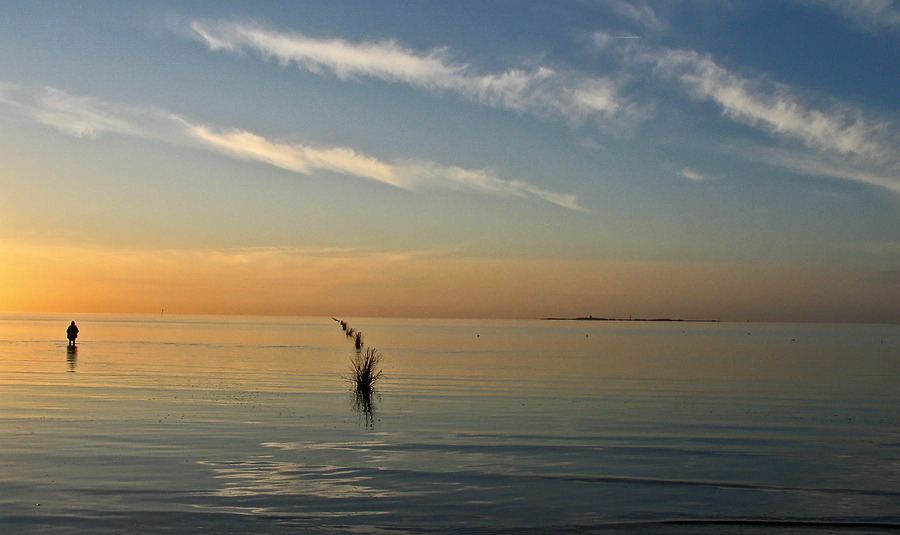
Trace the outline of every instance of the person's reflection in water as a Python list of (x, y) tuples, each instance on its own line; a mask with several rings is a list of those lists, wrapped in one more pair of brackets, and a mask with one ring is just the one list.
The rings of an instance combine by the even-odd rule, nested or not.
[(68, 372), (74, 372), (77, 364), (77, 347), (74, 345), (69, 345), (67, 348), (67, 354)]

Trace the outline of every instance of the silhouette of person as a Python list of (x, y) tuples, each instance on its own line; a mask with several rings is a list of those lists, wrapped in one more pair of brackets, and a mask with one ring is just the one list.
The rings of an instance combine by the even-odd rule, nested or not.
[(74, 321), (73, 320), (66, 330), (67, 339), (68, 337), (69, 346), (75, 347), (75, 341), (77, 337), (79, 330)]

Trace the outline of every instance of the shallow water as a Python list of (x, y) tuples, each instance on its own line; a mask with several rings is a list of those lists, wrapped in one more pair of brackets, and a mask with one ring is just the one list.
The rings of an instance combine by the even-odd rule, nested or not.
[[(355, 349), (331, 318), (90, 316), (80, 317), (0, 315), (0, 531), (12, 533), (739, 533), (882, 533), (900, 529), (900, 326), (876, 326), (345, 319), (383, 354), (385, 375), (371, 415), (356, 410), (344, 376)], [(63, 332), (71, 318), (82, 328), (76, 354), (68, 353)]]

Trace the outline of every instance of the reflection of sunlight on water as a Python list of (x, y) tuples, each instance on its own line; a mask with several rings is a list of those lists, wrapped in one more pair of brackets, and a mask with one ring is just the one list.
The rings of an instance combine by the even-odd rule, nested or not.
[[(661, 518), (764, 519), (790, 517), (896, 521), (900, 444), (897, 431), (900, 330), (895, 326), (659, 325), (529, 322), (379, 322), (361, 326), (388, 355), (389, 373), (378, 408), (377, 432), (354, 425), (354, 411), (344, 382), (346, 342), (334, 334), (332, 320), (97, 318), (83, 322), (86, 342), (68, 354), (59, 332), (72, 318), (40, 317), (5, 322), (0, 314), (0, 467), (9, 491), (0, 497), (0, 520), (42, 514), (53, 526), (29, 532), (113, 532), (109, 525), (62, 526), (71, 510), (86, 523), (132, 514), (164, 515), (170, 531), (222, 533), (351, 532), (471, 532), (516, 533), (551, 525), (569, 533), (589, 522)], [(195, 530), (181, 525), (185, 509), (200, 510)]]
[(201, 461), (200, 464), (211, 467), (215, 474), (214, 478), (226, 480), (225, 487), (213, 493), (217, 496), (230, 498), (265, 495), (284, 495), (313, 496), (323, 498), (385, 498), (398, 496), (402, 493), (391, 490), (376, 488), (365, 484), (372, 477), (361, 474), (357, 469), (323, 465), (315, 466), (306, 466), (291, 462), (267, 461), (253, 461), (213, 462)]
[(387, 447), (387, 443), (383, 441), (354, 441), (352, 442), (321, 442), (311, 443), (292, 442), (288, 443), (278, 442), (268, 442), (260, 444), (264, 447), (276, 448), (287, 451), (306, 450), (342, 450), (358, 452), (369, 452), (373, 449)]

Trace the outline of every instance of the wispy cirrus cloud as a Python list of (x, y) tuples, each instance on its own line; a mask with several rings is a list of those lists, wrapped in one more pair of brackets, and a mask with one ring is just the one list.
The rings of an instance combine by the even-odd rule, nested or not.
[(127, 107), (88, 97), (74, 96), (54, 88), (31, 89), (7, 84), (0, 87), (0, 103), (14, 107), (44, 124), (51, 126), (68, 135), (79, 137), (97, 137), (103, 134), (117, 134), (158, 140), (177, 144), (201, 147), (240, 160), (260, 162), (303, 175), (310, 175), (317, 172), (332, 172), (379, 182), (403, 189), (414, 189), (422, 186), (476, 191), (493, 195), (540, 199), (569, 209), (583, 211), (574, 195), (551, 192), (522, 181), (502, 179), (489, 170), (476, 170), (421, 161), (386, 162), (346, 147), (317, 147), (268, 139), (260, 135), (240, 129), (218, 129), (208, 125), (195, 123), (175, 114), (154, 108)]
[[(663, 84), (660, 90), (681, 92), (694, 100), (715, 103), (724, 118), (765, 133), (777, 146), (778, 150), (745, 151), (755, 159), (802, 173), (863, 183), (900, 193), (900, 146), (895, 126), (890, 120), (868, 114), (859, 106), (835, 100), (805, 96), (802, 90), (774, 81), (763, 75), (740, 74), (721, 65), (712, 56), (691, 50), (656, 48), (639, 43), (612, 42), (606, 32), (596, 32), (593, 43), (601, 50), (619, 54), (632, 69), (649, 68), (654, 78)], [(788, 150), (794, 156), (784, 157)]]
[(900, 195), (900, 163), (896, 141), (890, 122), (869, 117), (858, 107), (840, 102), (824, 109), (810, 105), (791, 88), (782, 84), (748, 79), (718, 65), (711, 58), (689, 51), (669, 51), (657, 60), (657, 68), (664, 76), (673, 77), (685, 85), (695, 98), (715, 102), (727, 118), (763, 131), (778, 140), (798, 142), (801, 146), (793, 152), (794, 156), (777, 158), (767, 157), (765, 161), (805, 174), (846, 180), (882, 188)]
[(474, 170), (453, 166), (446, 166), (428, 162), (405, 162), (390, 164), (345, 147), (315, 148), (303, 145), (274, 142), (252, 133), (240, 130), (216, 131), (204, 125), (196, 125), (185, 122), (185, 127), (191, 138), (228, 155), (247, 160), (261, 161), (288, 170), (303, 174), (309, 174), (318, 169), (365, 178), (407, 189), (426, 186), (464, 190), (473, 190), (502, 196), (535, 197), (569, 209), (583, 211), (574, 195), (550, 192), (522, 181), (501, 179), (489, 170)]
[(597, 0), (598, 4), (606, 8), (616, 15), (632, 23), (637, 24), (640, 28), (652, 31), (659, 31), (663, 29), (667, 26), (666, 22), (662, 19), (649, 2), (633, 2), (622, 0)]
[(693, 182), (703, 182), (707, 178), (702, 174), (689, 168), (682, 168), (681, 170), (677, 171), (677, 175), (689, 180)]
[(360, 154), (352, 149), (341, 147), (315, 148), (298, 144), (291, 144), (275, 142), (253, 133), (237, 129), (217, 131), (205, 125), (192, 124), (184, 120), (185, 132), (193, 140), (224, 154), (241, 159), (262, 162), (287, 170), (307, 175), (319, 170), (330, 171), (369, 179), (399, 187), (408, 188), (412, 185), (398, 175), (394, 166), (382, 162), (377, 159)]
[(249, 51), (310, 72), (333, 75), (341, 79), (371, 78), (441, 92), (453, 92), (470, 101), (497, 108), (543, 116), (561, 117), (573, 122), (620, 120), (634, 115), (634, 107), (618, 94), (618, 81), (608, 78), (572, 73), (565, 74), (544, 66), (528, 69), (514, 68), (501, 72), (480, 72), (470, 64), (454, 61), (446, 47), (422, 52), (404, 47), (392, 40), (369, 42), (353, 42), (342, 39), (317, 39), (298, 33), (283, 33), (244, 23), (195, 21), (189, 27), (211, 50), (238, 53)]
[(94, 98), (75, 96), (51, 87), (45, 87), (40, 90), (27, 89), (13, 84), (3, 84), (0, 88), (0, 103), (20, 109), (31, 115), (39, 122), (53, 126), (65, 133), (77, 137), (95, 137), (106, 132), (150, 138), (151, 132), (141, 128), (134, 119), (139, 116), (149, 114), (151, 110), (140, 110), (102, 102)]
[(711, 57), (691, 51), (672, 50), (653, 56), (655, 68), (664, 78), (679, 80), (695, 99), (711, 101), (718, 105), (725, 117), (765, 132), (777, 140), (798, 143), (800, 147), (792, 158), (766, 158), (767, 162), (813, 176), (822, 176), (862, 183), (900, 193), (900, 163), (896, 138), (889, 121), (868, 117), (860, 107), (838, 102), (824, 108), (810, 105), (790, 87), (761, 79), (749, 79), (720, 66)]
[(891, 0), (796, 0), (802, 3), (823, 6), (839, 13), (851, 21), (862, 30), (875, 34), (879, 34), (885, 31), (900, 32), (900, 6)]
[[(483, 73), (469, 64), (455, 61), (445, 47), (422, 52), (403, 47), (393, 40), (354, 42), (341, 39), (319, 39), (296, 33), (283, 33), (244, 23), (195, 21), (190, 24), (191, 32), (212, 50), (239, 53), (249, 52), (309, 71), (346, 79), (371, 78), (439, 92), (451, 91), (471, 101), (488, 106), (542, 116), (562, 117), (576, 124), (592, 119), (601, 127), (628, 118), (633, 122), (644, 119), (653, 102), (639, 102), (627, 81), (636, 75), (635, 65), (650, 66), (655, 78), (687, 90), (692, 99), (714, 101), (726, 119), (758, 129), (784, 144), (796, 144), (814, 156), (826, 159), (831, 169), (846, 169), (839, 176), (894, 190), (893, 184), (900, 181), (900, 165), (890, 123), (866, 115), (859, 107), (834, 102), (825, 107), (812, 105), (791, 87), (761, 78), (749, 78), (723, 67), (710, 56), (690, 50), (653, 48), (636, 39), (621, 39), (607, 32), (596, 32), (593, 39), (598, 47), (617, 51), (626, 59), (623, 69), (605, 78), (570, 72), (565, 75), (547, 67), (512, 69), (498, 73)], [(497, 193), (533, 195), (567, 206), (571, 200), (483, 174), (477, 176), (444, 167), (443, 182), (458, 183)], [(650, 30), (664, 28), (664, 21), (648, 2), (605, 1), (602, 5)], [(396, 184), (408, 180), (409, 166), (383, 174)], [(854, 12), (889, 13), (879, 1), (873, 0)]]
[(711, 100), (720, 106), (724, 114), (733, 120), (759, 128), (773, 135), (799, 141), (810, 148), (847, 156), (856, 156), (883, 161), (893, 149), (883, 137), (889, 123), (867, 119), (860, 108), (846, 105), (830, 110), (817, 109), (806, 104), (786, 85), (750, 79), (739, 75), (719, 65), (709, 56), (686, 50), (668, 50), (650, 56), (658, 73), (665, 77), (676, 79), (684, 84), (695, 98)]
[(838, 161), (819, 155), (799, 154), (795, 152), (773, 149), (764, 151), (764, 161), (810, 176), (826, 177), (859, 183), (884, 189), (900, 196), (900, 166), (896, 161), (886, 166), (849, 165), (844, 162)]
[[(713, 7), (717, 9), (737, 9), (754, 3), (731, 0), (669, 0), (665, 2), (650, 0), (591, 0), (597, 5), (603, 8), (609, 13), (641, 29), (652, 32), (663, 31), (669, 29), (668, 19), (681, 8), (691, 6)], [(876, 35), (886, 32), (900, 32), (900, 6), (896, 0), (792, 0), (794, 3), (814, 7), (822, 7), (841, 15), (861, 30)]]

